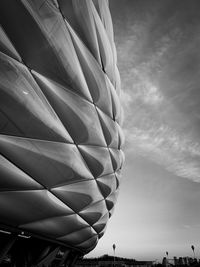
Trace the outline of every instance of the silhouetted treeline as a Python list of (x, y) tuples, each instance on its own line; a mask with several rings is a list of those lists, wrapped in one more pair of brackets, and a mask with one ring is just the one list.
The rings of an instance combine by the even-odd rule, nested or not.
[(105, 255), (102, 256), (97, 258), (98, 257), (92, 258), (85, 258), (78, 260), (77, 265), (82, 263), (88, 263), (90, 266), (93, 262), (94, 265), (97, 264), (97, 263), (102, 261), (103, 262), (107, 261), (110, 262), (114, 262), (115, 259), (115, 262), (122, 262), (122, 261), (126, 264), (131, 264), (131, 263), (135, 265), (144, 265), (148, 262), (144, 261), (136, 261), (135, 259), (120, 257), (116, 257), (105, 254)]

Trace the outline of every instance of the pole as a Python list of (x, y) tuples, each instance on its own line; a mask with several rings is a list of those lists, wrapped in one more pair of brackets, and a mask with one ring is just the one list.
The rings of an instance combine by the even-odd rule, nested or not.
[(115, 267), (115, 252), (116, 246), (117, 245), (113, 244), (114, 257), (114, 261), (113, 266)]
[(196, 258), (195, 253), (195, 247), (192, 245), (191, 247), (193, 251), (194, 256), (194, 260)]

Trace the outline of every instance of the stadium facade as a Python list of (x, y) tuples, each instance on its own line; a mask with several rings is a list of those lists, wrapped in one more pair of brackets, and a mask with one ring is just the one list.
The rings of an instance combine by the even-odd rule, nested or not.
[(118, 193), (120, 181), (120, 172), (124, 159), (121, 149), (123, 142), (123, 134), (121, 130), (122, 112), (119, 100), (120, 88), (120, 80), (118, 71), (112, 24), (108, 1), (102, 0), (0, 0), (0, 7), (0, 169), (0, 265), (20, 267), (27, 266), (72, 266), (76, 259), (91, 251), (105, 232), (107, 222), (112, 214)]

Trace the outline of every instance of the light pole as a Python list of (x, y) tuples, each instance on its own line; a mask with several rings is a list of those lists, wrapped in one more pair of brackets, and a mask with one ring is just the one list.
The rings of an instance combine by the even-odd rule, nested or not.
[(191, 248), (193, 252), (194, 256), (194, 260), (196, 258), (195, 253), (195, 248), (192, 244)]
[(168, 257), (169, 254), (167, 250), (166, 253), (166, 257), (167, 255), (166, 260), (166, 265), (169, 266)]
[(114, 256), (114, 261), (113, 266), (115, 267), (115, 252), (116, 246), (117, 245), (113, 244), (113, 248)]

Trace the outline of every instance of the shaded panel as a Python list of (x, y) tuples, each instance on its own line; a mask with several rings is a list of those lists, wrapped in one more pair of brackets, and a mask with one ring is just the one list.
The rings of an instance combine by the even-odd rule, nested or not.
[(20, 224), (20, 228), (29, 231), (37, 233), (48, 236), (52, 238), (57, 238), (71, 233), (79, 230), (88, 226), (85, 221), (78, 216), (76, 213), (72, 215), (56, 217), (53, 217), (27, 224), (21, 225)]
[(122, 168), (123, 162), (124, 164), (125, 157), (123, 151), (121, 150), (110, 148), (109, 149), (110, 153), (113, 166), (114, 171), (116, 171)]
[(114, 206), (117, 200), (117, 195), (118, 197), (119, 190), (118, 190), (114, 192), (106, 198), (106, 203), (108, 211), (112, 210), (112, 209)]
[(109, 117), (99, 109), (97, 108), (98, 113), (100, 120), (101, 125), (103, 130), (104, 136), (108, 146), (111, 147), (118, 148), (119, 144), (118, 129), (116, 122), (115, 122)]
[(100, 235), (104, 233), (106, 229), (106, 225), (109, 218), (109, 213), (107, 213), (102, 217), (101, 217), (99, 221), (93, 225), (93, 227), (98, 234)]
[(121, 169), (116, 172), (115, 173), (118, 184), (119, 185), (121, 181), (122, 177), (121, 173)]
[(10, 162), (6, 159), (0, 155), (0, 191), (15, 190), (26, 190), (41, 189), (44, 188), (25, 173)]
[(94, 3), (94, 4), (101, 20), (102, 24), (104, 27), (108, 37), (111, 45), (112, 47), (113, 54), (115, 63), (116, 63), (116, 57), (117, 57), (116, 53), (116, 49), (114, 43), (113, 27), (112, 22), (111, 15), (109, 9), (109, 7), (106, 1), (97, 0), (92, 2)]
[(69, 206), (74, 210), (78, 212), (79, 211), (95, 202), (102, 200), (103, 198), (100, 192), (99, 191), (97, 184), (95, 180), (89, 180), (87, 181), (79, 182), (55, 188), (54, 187), (51, 191), (65, 203)]
[(89, 146), (79, 145), (78, 147), (89, 168), (95, 177), (97, 177), (101, 175), (105, 175), (108, 174), (113, 173), (113, 170), (109, 152), (108, 148)]
[(101, 176), (103, 177), (98, 177), (96, 180), (98, 185), (100, 189), (102, 194), (104, 197), (105, 198), (115, 191), (117, 188), (117, 183), (115, 174), (109, 174), (111, 175)]
[(107, 76), (106, 79), (106, 85), (109, 89), (111, 94), (112, 106), (113, 119), (119, 123), (120, 125), (122, 121), (121, 114), (121, 105), (119, 99), (119, 97), (113, 85), (108, 78)]
[(118, 123), (117, 125), (118, 129), (119, 143), (119, 147), (118, 147), (120, 150), (121, 146), (122, 148), (125, 142), (125, 138), (124, 135), (122, 131), (122, 129)]
[(72, 244), (70, 245), (75, 245), (83, 242), (87, 240), (96, 235), (95, 231), (90, 227), (86, 227), (82, 229), (69, 234), (62, 237), (56, 238), (60, 241), (62, 241)]
[(71, 144), (56, 143), (37, 140), (13, 137), (5, 136), (0, 135), (0, 150), (10, 161), (14, 163), (37, 181), (43, 185), (48, 188), (54, 186), (58, 184), (62, 184), (74, 182), (76, 180), (93, 179), (93, 177), (86, 165), (82, 159), (80, 154), (76, 146)]
[(99, 239), (97, 235), (94, 236), (87, 240), (81, 243), (76, 245), (76, 247), (83, 249), (86, 249), (88, 251), (92, 250), (97, 245), (98, 239)]
[[(120, 97), (121, 93), (121, 82), (119, 70), (118, 71), (117, 65), (114, 66), (115, 72), (115, 81), (113, 83), (115, 89), (118, 96)], [(121, 104), (120, 105), (121, 107)]]
[(86, 220), (90, 225), (92, 225), (98, 222), (102, 217), (106, 215), (107, 211), (105, 200), (103, 200), (93, 204), (79, 212), (80, 216)]
[(0, 207), (1, 213), (0, 222), (3, 223), (8, 224), (12, 226), (16, 226), (27, 223), (51, 217), (68, 215), (73, 213), (72, 210), (65, 205), (57, 198), (52, 194), (46, 190), (35, 190), (33, 191), (19, 191), (13, 192), (15, 191), (0, 192)]

